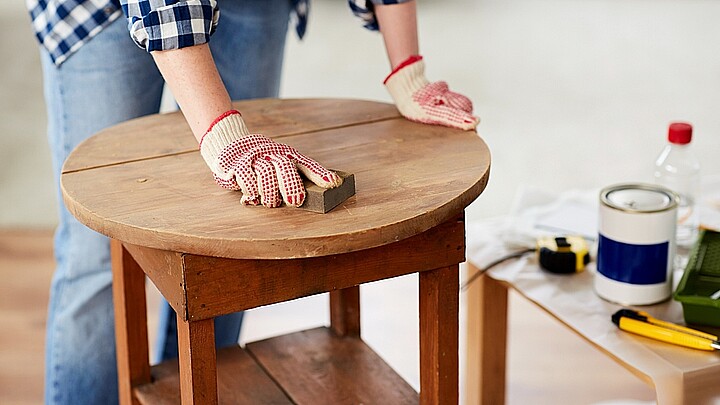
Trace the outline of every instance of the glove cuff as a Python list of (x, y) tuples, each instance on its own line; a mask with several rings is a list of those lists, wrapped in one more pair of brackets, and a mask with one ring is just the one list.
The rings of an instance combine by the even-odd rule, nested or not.
[(213, 122), (208, 130), (201, 139), (199, 147), (202, 156), (207, 164), (214, 173), (219, 173), (218, 161), (218, 157), (225, 147), (237, 140), (249, 135), (250, 134), (239, 112), (235, 110), (231, 110), (222, 114)]
[(406, 98), (411, 97), (413, 93), (430, 83), (426, 78), (424, 72), (426, 68), (421, 56), (412, 56), (402, 63), (385, 79), (384, 84), (395, 101), (397, 103)]
[(384, 85), (393, 75), (407, 66), (415, 63), (422, 60), (423, 58), (422, 56), (418, 55), (412, 55), (402, 62), (392, 70), (392, 72), (387, 76), (383, 82)]

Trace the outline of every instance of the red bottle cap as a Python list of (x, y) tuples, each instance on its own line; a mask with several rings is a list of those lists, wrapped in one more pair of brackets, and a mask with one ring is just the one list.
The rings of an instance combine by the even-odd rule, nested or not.
[(691, 142), (692, 136), (692, 125), (688, 123), (675, 122), (670, 124), (668, 132), (668, 141), (675, 144), (687, 144)]

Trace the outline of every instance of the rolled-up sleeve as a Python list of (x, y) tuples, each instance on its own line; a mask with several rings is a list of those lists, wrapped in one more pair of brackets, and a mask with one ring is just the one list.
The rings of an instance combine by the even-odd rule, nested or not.
[(121, 0), (122, 9), (128, 20), (128, 25), (131, 37), (137, 45), (148, 52), (175, 49), (202, 44), (208, 42), (218, 23), (219, 11), (216, 0)]
[(374, 11), (374, 5), (398, 4), (408, 2), (414, 0), (348, 0), (348, 3), (354, 15), (360, 18), (363, 22), (365, 28), (372, 30), (378, 30), (379, 26)]

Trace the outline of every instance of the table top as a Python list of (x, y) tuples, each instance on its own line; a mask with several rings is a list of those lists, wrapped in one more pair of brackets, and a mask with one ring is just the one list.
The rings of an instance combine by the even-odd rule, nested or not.
[(329, 99), (262, 99), (235, 103), (250, 129), (292, 146), (330, 168), (355, 174), (356, 194), (329, 213), (321, 214), (290, 207), (272, 209), (240, 205), (241, 193), (217, 187), (199, 152), (194, 138), (181, 113), (159, 114), (132, 120), (104, 130), (79, 145), (66, 161), (60, 178), (65, 204), (73, 215), (90, 228), (126, 243), (179, 252), (240, 259), (274, 259), (322, 256), (350, 252), (388, 244), (417, 234), (459, 215), (483, 190), (489, 177), (490, 155), (487, 146), (476, 133), (410, 122), (401, 117), (393, 105), (368, 101)]

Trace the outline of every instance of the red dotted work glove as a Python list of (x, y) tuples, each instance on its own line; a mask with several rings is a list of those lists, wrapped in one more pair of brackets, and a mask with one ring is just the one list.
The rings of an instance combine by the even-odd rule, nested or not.
[(283, 200), (287, 205), (298, 207), (303, 204), (306, 195), (302, 180), (298, 173), (298, 169), (312, 182), (323, 188), (333, 188), (342, 184), (342, 178), (291, 147), (258, 134), (250, 134), (239, 112), (232, 109), (218, 117), (200, 141), (200, 152), (213, 174), (217, 184), (224, 188), (232, 190), (240, 190), (243, 195), (240, 202), (249, 205), (261, 204), (267, 207), (278, 207)]
[(424, 76), (425, 66), (421, 56), (412, 56), (402, 63), (385, 79), (384, 83), (401, 114), (407, 119), (423, 123), (447, 126), (467, 130), (473, 130), (479, 123), (479, 118), (472, 114), (472, 103), (467, 97), (449, 90), (447, 83), (443, 81), (430, 83)]

